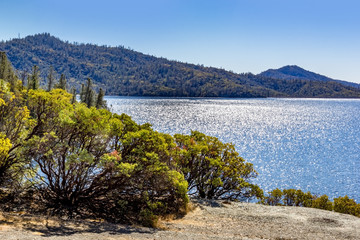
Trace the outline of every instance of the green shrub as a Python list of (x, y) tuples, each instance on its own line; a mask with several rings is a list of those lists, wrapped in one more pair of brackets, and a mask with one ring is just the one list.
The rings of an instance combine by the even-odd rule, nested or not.
[(314, 197), (310, 192), (307, 192), (305, 193), (300, 190), (297, 190), (296, 193), (296, 201), (295, 205), (297, 206), (306, 207), (310, 207), (312, 206), (312, 202)]
[(334, 211), (337, 212), (342, 213), (349, 214), (360, 217), (360, 204), (358, 204), (354, 201), (356, 200), (351, 199), (347, 196), (343, 197), (339, 197), (334, 199)]
[(285, 189), (282, 191), (277, 188), (268, 193), (268, 196), (263, 197), (260, 203), (265, 205), (278, 206), (284, 205), (285, 206), (294, 206), (309, 207), (321, 209), (330, 211), (334, 210), (334, 211), (342, 213), (349, 214), (360, 217), (360, 204), (357, 204), (354, 199), (349, 199), (348, 196), (336, 198), (334, 199), (334, 203), (330, 201), (327, 195), (323, 195), (319, 197), (313, 195), (309, 192), (304, 193), (300, 190), (290, 189)]
[(178, 168), (172, 156), (172, 150), (176, 147), (172, 136), (154, 131), (149, 124), (137, 125), (129, 116), (113, 114), (105, 109), (88, 108), (83, 103), (70, 104), (70, 95), (61, 90), (56, 89), (49, 92), (38, 90), (30, 90), (28, 98), (29, 108), (39, 129), (27, 140), (22, 149), (22, 155), (27, 157), (36, 174), (29, 179), (36, 188), (41, 190), (41, 197), (46, 207), (45, 211), (51, 209), (54, 214), (73, 216), (91, 215), (113, 221), (122, 221), (139, 222), (149, 225), (158, 216), (181, 213), (188, 203), (187, 184), (182, 174), (178, 172)]
[(312, 202), (314, 198), (314, 196), (309, 192), (305, 193), (300, 190), (290, 189), (284, 189), (282, 192), (281, 190), (277, 188), (268, 193), (269, 195), (263, 198), (264, 199), (260, 202), (263, 204), (275, 206), (281, 206), (279, 205), (290, 206), (312, 207)]
[(312, 202), (312, 208), (324, 209), (325, 210), (332, 211), (333, 209), (333, 203), (329, 200), (327, 195), (322, 195), (321, 197), (315, 198)]
[(283, 195), (283, 193), (280, 189), (276, 188), (277, 189), (272, 190), (266, 198), (265, 196), (263, 203), (267, 205), (275, 206), (279, 206), (283, 205), (281, 203)]
[(284, 205), (289, 206), (296, 206), (297, 195), (297, 191), (294, 189), (284, 189), (283, 192), (283, 201)]
[(214, 199), (224, 199), (237, 200), (256, 197), (260, 198), (263, 194), (262, 190), (256, 185), (250, 183), (251, 179), (256, 178), (257, 173), (254, 169), (252, 164), (247, 162), (236, 152), (233, 144), (227, 143), (223, 143), (215, 137), (211, 137), (196, 131), (192, 131), (190, 135), (183, 135), (177, 134), (174, 136), (176, 145), (174, 157), (176, 160), (189, 185), (189, 194), (197, 196), (201, 198)]

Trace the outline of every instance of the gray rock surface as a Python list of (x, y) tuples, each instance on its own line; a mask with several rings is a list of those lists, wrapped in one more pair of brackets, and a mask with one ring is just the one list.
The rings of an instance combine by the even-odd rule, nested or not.
[(159, 229), (153, 229), (136, 226), (130, 226), (106, 223), (99, 221), (61, 221), (53, 219), (46, 219), (31, 217), (1, 216), (0, 221), (0, 239), (21, 239), (27, 240), (34, 239), (51, 240), (56, 239), (60, 240), (71, 239), (75, 240), (116, 239), (169, 239), (173, 240), (202, 239), (272, 239), (280, 240), (291, 239), (360, 239), (360, 219), (354, 216), (316, 209), (295, 207), (277, 207), (267, 206), (250, 203), (228, 203), (220, 201), (198, 201), (192, 203), (197, 207), (181, 219), (161, 221)]

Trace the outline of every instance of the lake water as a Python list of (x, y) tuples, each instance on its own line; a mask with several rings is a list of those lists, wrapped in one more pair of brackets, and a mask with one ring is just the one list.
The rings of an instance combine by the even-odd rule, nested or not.
[(360, 100), (348, 99), (224, 99), (198, 98), (157, 98), (135, 97), (114, 97), (108, 96), (106, 99), (113, 112), (129, 114), (138, 123), (150, 122), (155, 130), (173, 135), (174, 133), (190, 134), (190, 130), (197, 130), (209, 135), (218, 137), (222, 142), (233, 142), (241, 156), (254, 165), (259, 174), (255, 182), (261, 186), (266, 192), (276, 188), (294, 188), (309, 191), (315, 194), (326, 194), (331, 198), (347, 195), (360, 203)]

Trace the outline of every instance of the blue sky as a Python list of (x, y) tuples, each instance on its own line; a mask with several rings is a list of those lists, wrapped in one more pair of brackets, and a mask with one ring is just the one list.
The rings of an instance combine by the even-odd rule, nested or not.
[(287, 65), (298, 65), (306, 69), (335, 78), (360, 83), (360, 1), (356, 0), (191, 0), (106, 0), (99, 1), (91, 0), (81, 0), (0, 0), (0, 40), (8, 40), (13, 38), (47, 32), (63, 40), (114, 46), (122, 45), (144, 53), (179, 61), (218, 67), (240, 73), (245, 72), (259, 73), (270, 68), (277, 68)]

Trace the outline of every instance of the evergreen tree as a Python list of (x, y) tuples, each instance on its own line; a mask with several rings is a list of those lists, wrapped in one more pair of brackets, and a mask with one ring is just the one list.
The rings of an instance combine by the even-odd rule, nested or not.
[(89, 90), (88, 98), (86, 103), (89, 108), (95, 106), (95, 102), (96, 94), (94, 90), (92, 89)]
[(10, 83), (10, 91), (14, 92), (16, 88), (17, 78), (14, 72), (5, 52), (0, 52), (0, 79), (2, 79)]
[(80, 101), (84, 103), (85, 103), (85, 86), (82, 82), (81, 86), (80, 97)]
[(60, 88), (61, 89), (66, 90), (66, 78), (64, 74), (61, 74), (61, 76), (59, 82), (56, 86), (56, 88)]
[(0, 79), (6, 80), (7, 82), (8, 75), (8, 71), (9, 65), (7, 57), (5, 52), (0, 52)]
[(23, 86), (27, 85), (25, 83), (26, 78), (28, 74), (26, 70), (22, 70), (24, 71), (20, 71), (19, 74), (20, 79), (21, 83), (22, 87)]
[(90, 107), (94, 106), (94, 102), (95, 94), (93, 89), (92, 88), (92, 81), (89, 77), (87, 80), (87, 82), (85, 88), (84, 99), (84, 103), (89, 107)]
[(71, 91), (72, 94), (72, 98), (71, 103), (73, 104), (77, 102), (76, 99), (76, 89), (74, 88), (73, 87)]
[(48, 82), (48, 86), (47, 91), (51, 91), (52, 87), (53, 88), (55, 77), (55, 73), (53, 67), (54, 66), (50, 66), (49, 73), (47, 77)]
[(96, 107), (98, 109), (102, 108), (106, 108), (106, 101), (104, 100), (104, 96), (105, 94), (102, 88), (100, 88), (99, 93), (97, 96)]
[(39, 69), (37, 65), (34, 65), (33, 68), (32, 74), (28, 76), (28, 89), (33, 89), (35, 90), (39, 88)]

